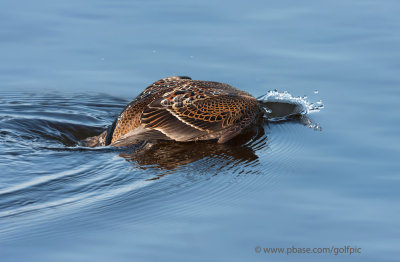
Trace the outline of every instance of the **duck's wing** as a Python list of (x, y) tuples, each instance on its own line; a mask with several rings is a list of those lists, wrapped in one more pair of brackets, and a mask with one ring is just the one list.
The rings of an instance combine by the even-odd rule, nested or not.
[(246, 127), (253, 123), (258, 114), (258, 102), (254, 97), (235, 93), (219, 92), (219, 90), (198, 90), (191, 88), (185, 89), (179, 88), (155, 100), (145, 108), (141, 117), (141, 123), (147, 128), (155, 129), (163, 133), (174, 140), (181, 141), (192, 140), (212, 133), (217, 134), (219, 138), (218, 142), (223, 143), (229, 140), (238, 134)]
[(185, 76), (174, 76), (172, 77), (162, 78), (149, 86), (126, 106), (121, 112), (110, 127), (106, 139), (106, 145), (121, 146), (132, 143), (134, 136), (139, 140), (146, 140), (143, 138), (152, 139), (166, 139), (165, 135), (149, 130), (144, 130), (140, 129), (135, 131), (140, 125), (140, 117), (145, 107), (156, 98), (160, 97), (165, 93), (170, 91), (177, 87), (182, 82), (190, 80), (192, 78)]

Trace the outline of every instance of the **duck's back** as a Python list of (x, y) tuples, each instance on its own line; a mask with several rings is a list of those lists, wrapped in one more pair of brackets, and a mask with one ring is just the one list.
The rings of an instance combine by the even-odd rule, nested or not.
[(255, 122), (260, 113), (257, 100), (246, 92), (237, 89), (229, 85), (217, 82), (193, 80), (188, 77), (170, 77), (159, 80), (148, 87), (136, 98), (128, 104), (103, 136), (104, 145), (121, 146), (137, 143), (138, 141), (159, 139), (181, 141), (187, 141), (217, 139), (219, 143), (225, 142), (236, 136), (244, 129)]

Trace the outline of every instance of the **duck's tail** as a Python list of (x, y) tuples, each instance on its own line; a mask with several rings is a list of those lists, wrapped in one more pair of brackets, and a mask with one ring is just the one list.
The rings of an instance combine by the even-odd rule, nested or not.
[(95, 147), (104, 146), (106, 145), (107, 131), (107, 130), (96, 136), (90, 137), (87, 138), (82, 140), (78, 143), (80, 146), (91, 147)]

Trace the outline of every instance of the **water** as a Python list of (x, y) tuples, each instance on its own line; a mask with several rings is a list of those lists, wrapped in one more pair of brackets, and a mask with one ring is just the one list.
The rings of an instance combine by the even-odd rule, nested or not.
[[(228, 1), (71, 1), (65, 2), (40, 0), (33, 2), (2, 1), (0, 5), (0, 165), (0, 255), (4, 261), (264, 261), (321, 261), (396, 261), (399, 256), (400, 200), (398, 171), (400, 118), (398, 113), (400, 41), (399, 2), (393, 1), (277, 1), (232, 2)], [(309, 113), (313, 129), (298, 121), (273, 122), (265, 125), (256, 137), (240, 139), (228, 145), (210, 143), (190, 144), (161, 143), (147, 152), (108, 148), (89, 149), (75, 146), (78, 140), (98, 133), (109, 124), (125, 104), (155, 80), (172, 75), (187, 75), (195, 79), (227, 82), (258, 97), (274, 89), (295, 97), (304, 96), (316, 106), (321, 99), (324, 107), (321, 111)], [(361, 248), (361, 254), (317, 254), (275, 255), (265, 254), (263, 248), (275, 247), (320, 248), (339, 248), (346, 246)], [(259, 245), (261, 253), (254, 252)]]

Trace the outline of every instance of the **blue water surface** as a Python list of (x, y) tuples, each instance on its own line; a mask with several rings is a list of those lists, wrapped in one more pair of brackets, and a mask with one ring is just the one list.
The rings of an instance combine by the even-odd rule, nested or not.
[[(397, 261), (400, 256), (400, 179), (399, 175), (400, 131), (399, 101), (400, 93), (400, 2), (392, 0), (282, 1), (104, 1), (17, 1), (3, 0), (0, 4), (0, 251), (1, 261), (337, 261)], [(87, 149), (76, 147), (76, 141), (99, 132), (108, 125), (126, 104), (147, 86), (161, 77), (186, 74), (194, 79), (225, 82), (259, 96), (270, 90), (287, 91), (294, 96), (307, 96), (309, 101), (323, 101), (324, 109), (308, 116), (323, 129), (319, 131), (296, 122), (271, 123), (264, 126), (265, 135), (242, 146), (204, 144), (192, 146), (174, 144), (163, 145), (147, 154), (127, 152), (111, 148)], [(343, 251), (339, 254), (268, 254), (265, 249), (276, 248), (325, 248)], [(342, 253), (346, 246), (359, 249), (357, 254)]]

